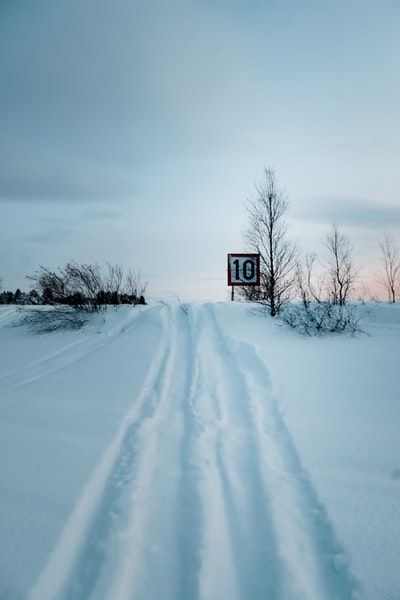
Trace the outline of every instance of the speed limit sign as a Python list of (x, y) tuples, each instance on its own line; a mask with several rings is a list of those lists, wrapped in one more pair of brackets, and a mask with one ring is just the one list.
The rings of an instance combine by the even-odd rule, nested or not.
[(240, 253), (238, 254), (228, 254), (228, 286), (241, 286), (245, 285), (256, 286), (260, 284), (260, 254), (244, 254)]

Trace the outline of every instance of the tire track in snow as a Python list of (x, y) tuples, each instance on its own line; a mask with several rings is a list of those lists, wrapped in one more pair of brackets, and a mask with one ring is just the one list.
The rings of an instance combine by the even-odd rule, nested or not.
[(0, 381), (1, 387), (19, 388), (39, 380), (53, 373), (69, 366), (88, 355), (104, 346), (106, 342), (98, 340), (94, 341), (90, 339), (80, 339), (57, 350), (49, 354), (38, 360), (32, 362), (28, 365), (0, 376)]
[[(107, 578), (111, 573), (104, 567), (107, 561), (114, 563), (114, 557), (109, 558), (109, 552), (122, 545), (120, 541), (116, 545), (116, 538), (122, 535), (117, 527), (120, 521), (126, 521), (129, 516), (126, 500), (132, 479), (139, 477), (138, 495), (143, 494), (146, 483), (146, 465), (144, 461), (154, 451), (151, 435), (144, 453), (139, 447), (143, 429), (155, 428), (155, 422), (160, 409), (159, 405), (158, 384), (165, 370), (169, 355), (170, 324), (164, 307), (160, 314), (164, 321), (163, 330), (155, 356), (143, 386), (141, 394), (123, 420), (114, 439), (103, 455), (81, 495), (75, 508), (67, 522), (55, 548), (32, 590), (28, 600), (44, 600), (106, 598), (107, 585), (101, 590), (98, 586), (102, 583), (104, 572)], [(143, 498), (144, 505), (147, 499)]]
[(278, 543), (282, 581), (278, 598), (303, 600), (354, 600), (360, 597), (358, 585), (349, 570), (344, 550), (337, 540), (324, 508), (319, 501), (299, 458), (289, 432), (284, 422), (273, 394), (269, 373), (254, 347), (248, 344), (229, 339), (220, 326), (213, 309), (210, 305), (215, 327), (220, 339), (221, 354), (229, 357), (230, 373), (235, 374), (236, 387), (242, 391), (244, 400), (249, 403), (254, 429), (257, 435), (260, 461), (265, 488), (268, 494), (272, 519)]
[(68, 522), (55, 549), (31, 593), (30, 600), (217, 600), (224, 598), (231, 600), (346, 600), (356, 597), (349, 573), (327, 517), (312, 488), (273, 397), (271, 384), (266, 367), (252, 346), (231, 340), (221, 327), (213, 305), (193, 305), (182, 308), (166, 306), (160, 309), (163, 328), (156, 354), (139, 397), (123, 421), (117, 435), (99, 463)]
[(264, 489), (259, 464), (259, 459), (247, 402), (242, 396), (242, 391), (236, 388), (225, 347), (222, 347), (215, 321), (208, 305), (197, 307), (192, 316), (192, 330), (196, 332), (195, 344), (197, 367), (196, 385), (192, 393), (192, 408), (198, 427), (194, 431), (192, 452), (199, 472), (199, 491), (202, 507), (202, 518), (201, 568), (199, 578), (199, 598), (203, 600), (222, 598), (261, 600), (267, 597), (278, 598), (279, 574), (275, 540), (268, 508), (268, 499)]
[(12, 326), (13, 321), (15, 317), (16, 311), (14, 305), (13, 307), (3, 306), (4, 307), (0, 307), (0, 321), (5, 321), (5, 324), (1, 323), (2, 326)]
[(142, 469), (135, 475), (129, 498), (129, 514), (126, 520), (121, 522), (124, 532), (119, 544), (118, 557), (112, 571), (112, 578), (106, 594), (92, 597), (97, 598), (129, 600), (146, 600), (150, 598), (165, 600), (183, 598), (190, 585), (181, 564), (187, 557), (182, 555), (182, 547), (189, 548), (185, 543), (185, 533), (189, 524), (189, 516), (182, 522), (181, 508), (182, 494), (182, 448), (184, 436), (183, 415), (190, 385), (191, 367), (188, 352), (189, 337), (186, 316), (179, 306), (170, 307), (169, 348), (162, 368), (157, 378), (156, 394), (159, 398), (159, 407), (155, 417), (151, 433), (145, 430), (140, 446), (140, 462)]
[(0, 386), (3, 388), (19, 388), (40, 380), (52, 374), (68, 367), (102, 348), (116, 339), (118, 333), (124, 333), (132, 331), (138, 324), (138, 317), (141, 313), (136, 313), (133, 318), (129, 315), (130, 319), (126, 325), (103, 332), (96, 337), (91, 336), (87, 337), (80, 337), (76, 340), (16, 370), (0, 375)]

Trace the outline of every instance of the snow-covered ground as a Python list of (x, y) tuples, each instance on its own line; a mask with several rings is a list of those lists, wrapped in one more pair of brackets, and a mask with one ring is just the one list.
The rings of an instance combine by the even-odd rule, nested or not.
[(0, 306), (0, 600), (340, 600), (400, 600), (400, 306), (364, 305), (364, 334), (354, 337), (305, 338), (270, 319), (250, 314), (243, 303), (168, 303), (139, 308), (124, 307), (95, 317), (83, 331), (33, 335), (23, 327), (11, 327), (16, 310)]

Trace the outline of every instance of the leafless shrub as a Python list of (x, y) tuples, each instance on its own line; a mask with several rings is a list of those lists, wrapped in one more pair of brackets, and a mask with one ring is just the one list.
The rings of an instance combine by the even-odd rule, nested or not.
[(314, 275), (314, 267), (316, 259), (316, 255), (307, 255), (303, 266), (298, 260), (296, 268), (296, 279), (299, 297), (298, 301), (286, 306), (281, 316), (283, 321), (300, 332), (309, 335), (320, 335), (328, 333), (354, 333), (361, 331), (360, 322), (361, 318), (358, 313), (356, 305), (345, 302), (340, 302), (327, 291), (323, 275)]
[(294, 303), (286, 307), (281, 316), (284, 322), (301, 333), (308, 335), (318, 335), (338, 333), (350, 333), (352, 334), (363, 331), (360, 324), (361, 318), (358, 312), (356, 305), (347, 303), (346, 305), (335, 304), (330, 300), (320, 302), (312, 301), (306, 303), (302, 302)]
[(87, 322), (90, 313), (95, 313), (105, 309), (107, 305), (132, 304), (145, 304), (144, 296), (146, 285), (142, 283), (139, 271), (129, 271), (126, 278), (125, 291), (123, 287), (123, 269), (118, 265), (107, 264), (107, 270), (104, 275), (98, 264), (81, 264), (71, 261), (64, 267), (53, 272), (42, 266), (34, 275), (27, 278), (35, 285), (32, 291), (36, 293), (41, 303), (49, 307), (43, 310), (27, 309), (21, 312), (21, 322), (27, 325), (33, 330), (39, 332), (48, 332), (63, 328), (79, 328)]
[(105, 292), (107, 297), (108, 303), (115, 305), (120, 304), (121, 300), (121, 291), (123, 279), (123, 268), (119, 265), (114, 265), (107, 263), (108, 274), (105, 278)]
[(42, 266), (34, 275), (27, 278), (34, 283), (34, 287), (41, 297), (43, 304), (70, 306), (81, 312), (98, 312), (104, 305), (104, 300), (103, 296), (105, 289), (105, 283), (100, 268), (97, 264), (92, 265), (88, 264), (81, 265), (74, 262), (70, 262), (63, 268), (58, 269), (58, 272), (53, 272)]
[(145, 304), (145, 294), (147, 287), (147, 282), (142, 282), (140, 271), (136, 270), (129, 270), (126, 275), (125, 280), (125, 284), (124, 288), (127, 298), (127, 302), (135, 305), (138, 304)]

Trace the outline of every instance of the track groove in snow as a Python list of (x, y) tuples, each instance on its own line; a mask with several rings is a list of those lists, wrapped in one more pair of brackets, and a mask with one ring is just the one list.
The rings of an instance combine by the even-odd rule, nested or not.
[(238, 398), (246, 399), (241, 405), (249, 408), (251, 416), (250, 430), (254, 432), (257, 448), (255, 455), (259, 460), (265, 493), (268, 498), (273, 529), (277, 543), (281, 584), (276, 597), (310, 600), (349, 598), (356, 598), (356, 584), (348, 571), (343, 549), (337, 542), (326, 514), (317, 497), (300, 462), (289, 433), (279, 412), (267, 369), (253, 346), (231, 340), (223, 333), (211, 309), (214, 329), (219, 337), (219, 356), (229, 357), (226, 376), (230, 372)]
[[(101, 335), (96, 336), (80, 337), (76, 340), (37, 360), (30, 361), (29, 364), (7, 373), (0, 375), (0, 387), (5, 388), (19, 388), (44, 378), (58, 371), (66, 368), (99, 350), (107, 344), (111, 343), (116, 339), (118, 334), (122, 334), (130, 333), (137, 325), (137, 314), (133, 320), (131, 314), (127, 324), (120, 323), (118, 327), (107, 331)], [(5, 311), (0, 312), (0, 319), (8, 317), (9, 313)]]
[(186, 307), (164, 306), (158, 312), (164, 326), (158, 349), (139, 398), (132, 399), (132, 407), (87, 485), (55, 549), (31, 593), (30, 600), (218, 600), (225, 598), (232, 600), (344, 600), (357, 597), (356, 589), (329, 521), (302, 466), (273, 394), (268, 372), (254, 347), (232, 340), (220, 325), (216, 306), (194, 304)]

